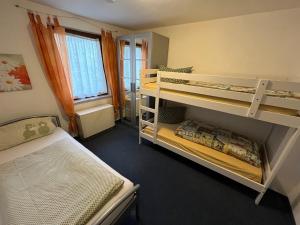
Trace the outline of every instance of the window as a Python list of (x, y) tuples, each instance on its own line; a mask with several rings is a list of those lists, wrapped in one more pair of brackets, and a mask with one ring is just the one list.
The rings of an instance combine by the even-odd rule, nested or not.
[[(130, 90), (131, 77), (130, 74), (131, 69), (130, 66), (130, 58), (131, 60), (130, 53), (130, 46), (128, 41), (124, 47), (124, 73), (125, 89), (126, 91)], [(140, 72), (142, 68), (142, 49), (140, 44), (136, 44), (135, 54), (136, 60), (136, 88), (139, 89), (140, 85)]]
[(124, 76), (125, 90), (128, 91), (130, 90), (131, 77), (131, 73), (130, 70), (131, 72), (130, 55), (130, 47), (129, 43), (124, 46)]
[(138, 45), (137, 43), (136, 48), (136, 52), (135, 50), (136, 58), (136, 89), (139, 89), (140, 87), (140, 75), (142, 68), (142, 49), (141, 45)]
[(100, 44), (101, 39), (99, 35), (90, 34), (82, 32), (66, 29), (67, 35), (66, 39), (67, 43), (71, 77), (72, 86), (74, 98), (75, 100), (80, 99), (93, 97), (103, 95), (108, 95), (108, 90), (107, 85), (102, 59), (101, 45)]

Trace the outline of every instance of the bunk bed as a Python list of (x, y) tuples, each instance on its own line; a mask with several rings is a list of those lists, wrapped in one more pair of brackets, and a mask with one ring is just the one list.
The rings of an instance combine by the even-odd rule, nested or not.
[[(140, 97), (145, 96), (150, 96), (155, 98), (155, 103), (154, 108), (140, 104), (139, 111), (139, 133), (140, 143), (143, 138), (168, 149), (199, 164), (211, 169), (259, 192), (259, 194), (254, 202), (258, 205), (264, 194), (270, 185), (291, 150), (295, 144), (300, 134), (300, 83), (296, 82), (268, 80), (266, 79), (248, 79), (216, 75), (194, 74), (158, 71), (157, 69), (147, 69), (141, 71), (141, 80)], [(256, 167), (230, 156), (184, 139), (179, 137), (174, 134), (174, 130), (178, 124), (173, 125), (158, 123), (159, 103), (159, 99), (162, 99), (221, 112), (289, 127), (287, 132), (283, 139), (275, 159), (276, 161), (270, 165), (267, 152), (266, 144), (262, 143), (261, 151), (262, 163), (261, 167)], [(145, 113), (154, 113), (154, 118), (150, 119), (141, 116)]]

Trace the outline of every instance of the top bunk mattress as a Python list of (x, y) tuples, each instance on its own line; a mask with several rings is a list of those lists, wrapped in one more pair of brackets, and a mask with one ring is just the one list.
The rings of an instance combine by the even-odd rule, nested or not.
[[(169, 144), (200, 157), (206, 160), (224, 168), (248, 178), (256, 182), (261, 183), (263, 175), (262, 167), (256, 167), (238, 159), (234, 157), (223, 153), (202, 145), (187, 140), (175, 135), (174, 131), (180, 124), (170, 124), (160, 123), (158, 130), (158, 138), (168, 143)], [(149, 135), (153, 136), (153, 130), (148, 126), (143, 129), (143, 132)]]
[[(176, 95), (184, 97), (188, 97), (191, 98), (195, 100), (197, 99), (201, 100), (210, 101), (216, 103), (226, 104), (232, 106), (239, 106), (247, 108), (249, 108), (251, 104), (252, 103), (248, 102), (236, 100), (225, 98), (211, 96), (207, 95), (197, 94), (179, 91), (167, 89), (161, 89), (160, 92), (166, 94)], [(299, 116), (298, 111), (296, 110), (279, 107), (267, 105), (260, 105), (259, 110), (267, 111), (286, 115), (295, 116)], [(157, 83), (155, 82), (150, 82), (152, 83), (147, 83), (143, 85), (143, 89), (153, 92), (157, 89)]]
[[(15, 162), (19, 161), (23, 163), (22, 158), (30, 156), (33, 154), (38, 154), (48, 148), (55, 147), (58, 143), (63, 142), (69, 146), (70, 150), (75, 151), (75, 154), (88, 156), (94, 159), (96, 163), (95, 166), (99, 165), (104, 168), (110, 173), (114, 175), (119, 179), (123, 181), (123, 185), (119, 189), (119, 191), (106, 201), (104, 206), (103, 206), (92, 215), (88, 220), (87, 224), (91, 225), (94, 224), (101, 219), (110, 208), (120, 199), (133, 188), (133, 183), (118, 173), (106, 164), (91, 152), (74, 139), (66, 132), (62, 128), (57, 128), (54, 133), (44, 137), (37, 139), (31, 141), (12, 148), (8, 149), (4, 151), (0, 151), (0, 166), (8, 164), (11, 162)], [(78, 179), (75, 177), (69, 177), (72, 179)]]

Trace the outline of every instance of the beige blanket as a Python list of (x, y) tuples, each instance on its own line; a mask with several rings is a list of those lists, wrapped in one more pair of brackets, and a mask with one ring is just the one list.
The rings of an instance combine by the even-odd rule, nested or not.
[(0, 190), (1, 194), (0, 203), (2, 207), (5, 224), (10, 225), (20, 225), (24, 224), (37, 225), (55, 225), (60, 224), (64, 225), (81, 224), (85, 224), (121, 188), (123, 181), (118, 177), (114, 175), (84, 152), (78, 149), (70, 140), (64, 139), (53, 144), (41, 150), (28, 155), (0, 165)]

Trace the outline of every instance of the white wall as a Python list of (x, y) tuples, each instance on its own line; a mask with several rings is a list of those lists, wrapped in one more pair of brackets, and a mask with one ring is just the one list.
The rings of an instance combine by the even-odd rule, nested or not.
[[(274, 79), (279, 79), (300, 80), (300, 9), (292, 9), (241, 16), (187, 24), (156, 28), (150, 30), (170, 38), (168, 66), (173, 67), (177, 67), (194, 66), (195, 72), (213, 74), (218, 74), (248, 77), (270, 77)], [(297, 185), (300, 187), (300, 162), (299, 141), (272, 185), (273, 188), (289, 196), (291, 203), (300, 192), (300, 188), (295, 188)], [(198, 111), (196, 116), (212, 120), (214, 115), (207, 112)], [(238, 129), (239, 119), (235, 121), (224, 114), (224, 119), (221, 123), (229, 122)], [(295, 204), (294, 209), (298, 224), (300, 224), (300, 206)], [(244, 132), (249, 132), (248, 126), (244, 126)], [(220, 122), (219, 116), (214, 117)], [(261, 133), (261, 128), (265, 129), (260, 125), (259, 130)], [(195, 117), (196, 113), (189, 113)], [(270, 129), (266, 127), (266, 133)], [(189, 109), (188, 113), (194, 110)], [(256, 129), (251, 126), (251, 130)]]
[(202, 72), (215, 74), (219, 73), (224, 74), (236, 74), (242, 76), (269, 76), (281, 78), (300, 78), (300, 47), (299, 43), (300, 37), (300, 9), (293, 9), (255, 14), (188, 24), (156, 28), (151, 30), (170, 38), (168, 65), (176, 67), (187, 66), (194, 66), (195, 72)]
[[(70, 16), (68, 13), (38, 4), (24, 0), (0, 0), (0, 53), (22, 54), (32, 83), (32, 90), (13, 92), (0, 93), (0, 123), (12, 119), (19, 117), (32, 115), (35, 114), (58, 114), (62, 121), (63, 126), (66, 127), (67, 122), (63, 118), (61, 111), (45, 77), (45, 75), (32, 40), (30, 31), (28, 26), (29, 22), (26, 10), (14, 7), (15, 3), (33, 10), (45, 12), (51, 14)], [(61, 25), (71, 28), (94, 33), (100, 33), (101, 28), (105, 28), (113, 31), (117, 30), (118, 32), (113, 35), (120, 35), (128, 33), (128, 30), (90, 20), (86, 23), (77, 19), (63, 18), (59, 18)], [(78, 110), (95, 105), (112, 102), (110, 98), (100, 100), (76, 105), (74, 109)], [(89, 24), (90, 23), (95, 24), (96, 26)]]

